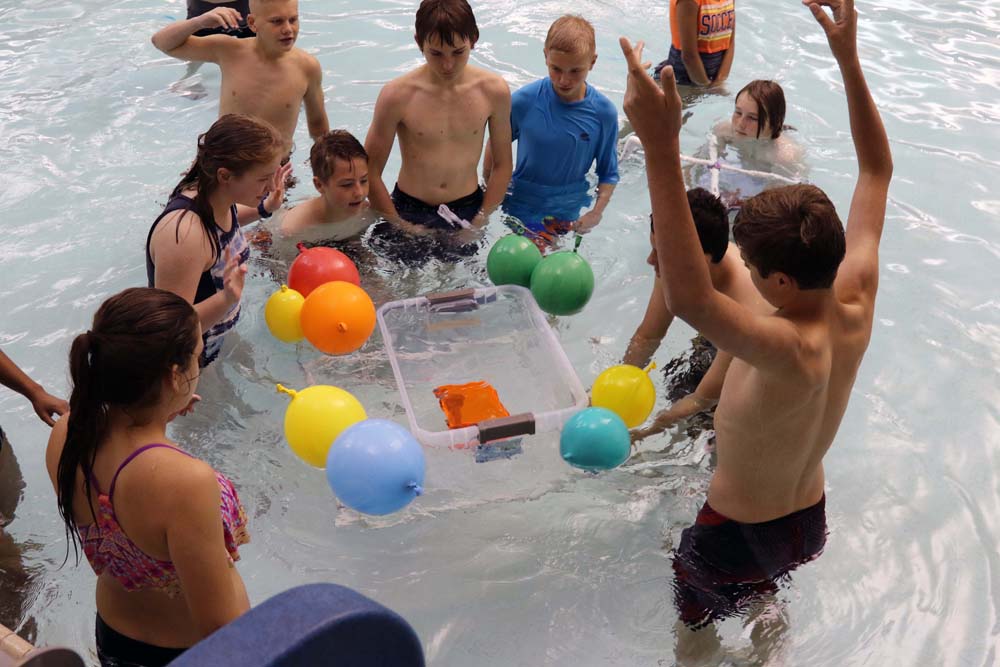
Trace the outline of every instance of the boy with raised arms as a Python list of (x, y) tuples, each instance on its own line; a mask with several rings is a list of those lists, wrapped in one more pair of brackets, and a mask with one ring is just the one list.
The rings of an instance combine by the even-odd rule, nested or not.
[[(549, 76), (525, 86), (513, 93), (511, 119), (512, 137), (518, 144), (516, 166), (503, 207), (505, 212), (520, 221), (534, 238), (551, 240), (552, 235), (574, 230), (579, 233), (587, 232), (599, 223), (619, 179), (617, 157), (618, 114), (615, 105), (586, 81), (597, 59), (594, 27), (582, 17), (565, 14), (552, 24), (547, 34), (543, 51)], [(596, 200), (592, 209), (581, 215), (581, 208), (591, 205), (590, 186), (586, 177), (595, 161), (598, 181)], [(491, 156), (488, 148), (485, 163), (490, 164)]]
[[(456, 218), (476, 228), (486, 225), (489, 215), (503, 200), (512, 171), (510, 127), (510, 91), (502, 77), (467, 63), (480, 34), (467, 0), (423, 0), (416, 14), (415, 39), (426, 63), (386, 84), (379, 95), (365, 143), (370, 169), (370, 198), (372, 206), (400, 229), (415, 234), (424, 234), (431, 229), (454, 230)], [(383, 170), (397, 135), (403, 162), (391, 196), (384, 181)], [(479, 186), (478, 169), (487, 127), (494, 163), (484, 191)], [(454, 217), (439, 215), (440, 205), (446, 205)]]
[(329, 130), (322, 88), (322, 70), (316, 58), (295, 47), (299, 27), (298, 0), (250, 0), (250, 13), (245, 21), (257, 36), (252, 39), (233, 39), (223, 34), (213, 34), (201, 37), (194, 36), (195, 32), (217, 28), (237, 28), (241, 17), (232, 7), (219, 7), (193, 18), (173, 23), (158, 31), (152, 38), (154, 46), (168, 55), (187, 61), (206, 61), (218, 64), (222, 72), (219, 114), (238, 113), (259, 117), (273, 125), (284, 139), (287, 151), (291, 152), (300, 109), (304, 103), (310, 136), (316, 139)]
[[(758, 315), (713, 288), (687, 205), (679, 155), (681, 104), (671, 68), (661, 70), (662, 89), (646, 72), (641, 61), (642, 43), (634, 49), (624, 37), (620, 42), (630, 68), (624, 107), (644, 147), (660, 269), (668, 308), (733, 357), (715, 416), (718, 458), (706, 501), (693, 526), (684, 531), (674, 561), (679, 618), (690, 628), (699, 628), (746, 608), (748, 592), (775, 591), (774, 580), (819, 554), (826, 540), (823, 459), (838, 432), (870, 336), (879, 274), (878, 254), (893, 163), (885, 130), (862, 73), (856, 46), (856, 16), (853, 0), (804, 0), (824, 31), (843, 78), (859, 171), (845, 231), (833, 205), (823, 192), (810, 184), (771, 189), (747, 200), (734, 225), (734, 237), (757, 289), (777, 310), (770, 316)], [(705, 642), (687, 642), (687, 646), (705, 647)], [(832, 19), (822, 7), (832, 7)]]

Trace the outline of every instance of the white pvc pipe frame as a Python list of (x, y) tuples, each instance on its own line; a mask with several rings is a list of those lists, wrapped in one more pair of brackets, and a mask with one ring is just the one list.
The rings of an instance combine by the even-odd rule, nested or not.
[(714, 195), (719, 196), (719, 170), (726, 170), (753, 176), (776, 179), (791, 184), (796, 184), (800, 181), (774, 173), (755, 170), (750, 170), (732, 166), (719, 162), (718, 155), (718, 137), (711, 133), (708, 144), (709, 159), (696, 158), (684, 155), (679, 156), (683, 161), (708, 167), (710, 171), (710, 190)]

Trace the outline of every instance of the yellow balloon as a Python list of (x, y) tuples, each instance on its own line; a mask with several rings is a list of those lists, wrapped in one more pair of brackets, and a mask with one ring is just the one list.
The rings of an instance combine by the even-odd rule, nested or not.
[(591, 392), (591, 402), (593, 406), (609, 409), (622, 418), (628, 428), (637, 427), (647, 419), (655, 404), (656, 394), (654, 386), (648, 372), (653, 366), (646, 370), (630, 365), (623, 364), (608, 368), (597, 377)]
[(360, 402), (348, 392), (337, 387), (325, 385), (315, 385), (299, 391), (289, 390), (279, 384), (277, 390), (293, 397), (286, 410), (284, 425), (286, 439), (293, 452), (309, 464), (321, 468), (325, 467), (329, 450), (340, 433), (349, 427), (368, 418)]
[(265, 305), (265, 320), (270, 331), (274, 337), (284, 342), (293, 343), (302, 340), (304, 336), (300, 321), (300, 315), (304, 302), (304, 297), (298, 292), (282, 284), (280, 290), (271, 295)]

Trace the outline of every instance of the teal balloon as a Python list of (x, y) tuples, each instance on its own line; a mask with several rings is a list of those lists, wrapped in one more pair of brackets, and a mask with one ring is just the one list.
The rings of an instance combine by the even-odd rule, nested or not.
[(560, 452), (564, 460), (571, 465), (589, 471), (609, 470), (620, 465), (628, 458), (631, 448), (631, 443), (629, 431), (622, 419), (615, 413), (605, 408), (590, 407), (572, 416), (564, 425), (560, 439)]
[(534, 269), (531, 276), (530, 287), (536, 301), (542, 310), (553, 315), (571, 315), (580, 312), (590, 300), (594, 289), (594, 274), (588, 262), (577, 253), (570, 251), (560, 251), (545, 257)]
[(541, 253), (534, 243), (522, 236), (515, 234), (511, 234), (500, 239), (492, 246), (487, 258), (487, 272), (491, 281), (496, 285), (514, 284), (526, 287), (530, 286), (532, 273), (538, 263), (542, 261)]

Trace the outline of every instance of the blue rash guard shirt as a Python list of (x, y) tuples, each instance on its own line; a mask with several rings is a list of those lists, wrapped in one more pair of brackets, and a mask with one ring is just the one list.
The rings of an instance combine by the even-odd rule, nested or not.
[(547, 77), (520, 88), (512, 96), (511, 126), (513, 140), (518, 142), (516, 163), (503, 209), (533, 231), (542, 229), (541, 219), (549, 215), (559, 220), (576, 221), (582, 208), (591, 204), (590, 186), (586, 177), (595, 161), (599, 184), (616, 184), (619, 179), (617, 159), (618, 114), (614, 104), (588, 83), (584, 98), (577, 102), (564, 102), (554, 91), (551, 80)]

